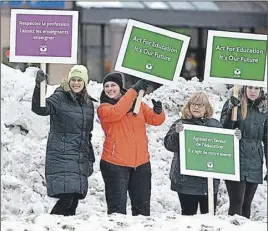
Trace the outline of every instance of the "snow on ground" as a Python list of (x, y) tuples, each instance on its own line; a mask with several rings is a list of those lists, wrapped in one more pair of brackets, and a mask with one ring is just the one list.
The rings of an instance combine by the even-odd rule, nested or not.
[[(180, 215), (180, 204), (176, 193), (170, 190), (169, 171), (173, 154), (165, 149), (163, 145), (163, 139), (171, 124), (178, 118), (180, 109), (191, 94), (196, 91), (203, 91), (207, 93), (215, 109), (214, 117), (219, 119), (221, 108), (226, 99), (227, 90), (223, 84), (212, 85), (201, 83), (195, 79), (188, 81), (180, 78), (178, 83), (171, 86), (163, 86), (143, 98), (152, 107), (151, 98), (162, 101), (167, 115), (165, 123), (159, 127), (152, 127), (148, 126), (149, 150), (151, 154), (152, 174), (151, 217), (140, 216), (136, 217), (131, 217), (130, 204), (128, 200), (128, 216), (115, 214), (107, 216), (104, 192), (104, 185), (99, 168), (99, 163), (103, 140), (103, 133), (97, 116), (95, 116), (93, 136), (93, 142), (96, 158), (94, 174), (89, 178), (89, 191), (87, 197), (79, 203), (76, 216), (72, 217), (53, 216), (48, 215), (56, 200), (46, 196), (46, 192), (44, 176), (44, 164), (47, 135), (49, 126), (49, 117), (41, 117), (31, 112), (31, 99), (35, 82), (34, 75), (37, 69), (33, 67), (27, 69), (24, 73), (1, 64), (1, 86), (2, 90), (1, 101), (1, 131), (2, 135), (1, 146), (1, 170), (1, 186), (2, 192), (1, 215), (2, 231), (45, 231), (72, 230), (81, 231), (85, 230), (104, 231), (160, 230), (171, 231), (230, 231), (255, 230), (262, 231), (266, 230), (267, 214), (267, 184), (259, 185), (252, 206), (252, 216), (251, 220), (236, 216), (231, 217), (227, 216), (228, 206), (228, 199), (225, 186), (221, 182), (216, 216), (204, 215), (198, 215), (190, 217)], [(91, 81), (88, 87), (89, 93), (98, 100), (102, 88), (101, 84)], [(48, 86), (47, 95), (51, 95), (57, 86)]]

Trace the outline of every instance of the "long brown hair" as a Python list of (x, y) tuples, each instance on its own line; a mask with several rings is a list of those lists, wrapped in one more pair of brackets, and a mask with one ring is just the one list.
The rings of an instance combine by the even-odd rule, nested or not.
[(202, 92), (198, 92), (193, 94), (192, 95), (188, 101), (185, 105), (182, 110), (182, 118), (185, 119), (191, 119), (192, 117), (192, 115), (190, 111), (190, 105), (194, 103), (200, 104), (204, 104), (205, 108), (205, 111), (204, 118), (211, 118), (214, 112), (212, 107), (210, 103), (206, 94)]
[[(248, 108), (248, 99), (246, 91), (247, 91), (247, 86), (243, 86), (241, 90), (241, 107), (240, 105), (241, 109), (241, 116), (243, 120), (245, 120), (247, 116)], [(260, 92), (258, 98), (261, 97), (262, 91), (262, 89), (260, 89)]]
[(241, 112), (242, 120), (245, 120), (247, 116), (247, 108), (248, 102), (246, 94), (246, 88), (245, 88), (241, 97)]
[[(73, 101), (75, 98), (75, 93), (73, 93), (71, 89), (68, 81), (68, 77), (66, 76), (61, 80), (60, 85), (66, 92), (69, 92), (72, 97)], [(87, 103), (89, 99), (90, 95), (88, 93), (86, 86), (85, 86), (81, 93), (81, 97), (83, 102)]]

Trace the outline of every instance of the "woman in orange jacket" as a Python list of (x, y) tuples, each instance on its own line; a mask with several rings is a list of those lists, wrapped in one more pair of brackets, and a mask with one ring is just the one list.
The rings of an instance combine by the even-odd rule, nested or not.
[(115, 72), (107, 75), (103, 81), (103, 90), (100, 97), (100, 105), (97, 111), (105, 137), (100, 165), (101, 172), (105, 185), (105, 193), (108, 210), (108, 214), (115, 213), (126, 214), (127, 193), (128, 191), (131, 202), (133, 216), (138, 215), (150, 216), (151, 174), (150, 156), (148, 152), (148, 138), (146, 132), (146, 124), (158, 126), (162, 124), (165, 119), (165, 115), (162, 109), (162, 102), (153, 100), (152, 101), (154, 105), (153, 109), (149, 108), (145, 103), (141, 103), (139, 114), (134, 114), (133, 111), (136, 99), (140, 90), (146, 90), (148, 86), (148, 81), (141, 79), (132, 87), (128, 90), (123, 88), (122, 74)]

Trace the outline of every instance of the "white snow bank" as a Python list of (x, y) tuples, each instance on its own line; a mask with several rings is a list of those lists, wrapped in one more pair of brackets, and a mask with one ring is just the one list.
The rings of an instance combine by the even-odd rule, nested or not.
[[(89, 192), (85, 200), (80, 201), (76, 216), (68, 218), (48, 215), (56, 200), (46, 196), (46, 190), (44, 176), (44, 165), (47, 136), (49, 125), (49, 117), (42, 117), (34, 114), (31, 110), (31, 99), (35, 82), (34, 77), (37, 68), (28, 68), (25, 73), (13, 69), (1, 64), (2, 97), (1, 124), (2, 142), (1, 162), (2, 176), (1, 186), (2, 192), (2, 231), (12, 230), (16, 231), (25, 230), (31, 231), (42, 230), (116, 230), (165, 230), (170, 231), (181, 230), (197, 231), (254, 230), (262, 231), (266, 229), (267, 211), (266, 203), (267, 193), (267, 184), (260, 185), (255, 196), (252, 207), (252, 221), (237, 216), (233, 217), (227, 217), (228, 203), (225, 185), (221, 182), (216, 217), (211, 217), (207, 215), (198, 215), (191, 217), (181, 216), (179, 200), (176, 193), (170, 190), (169, 171), (173, 154), (165, 149), (163, 145), (163, 139), (170, 126), (179, 117), (179, 110), (193, 92), (198, 91), (203, 91), (207, 93), (215, 110), (215, 118), (219, 118), (221, 109), (226, 97), (226, 88), (223, 84), (207, 85), (194, 80), (188, 82), (181, 77), (178, 83), (171, 86), (163, 86), (143, 99), (151, 105), (151, 98), (162, 101), (167, 115), (165, 123), (159, 127), (152, 127), (148, 126), (149, 146), (151, 157), (153, 175), (152, 180), (151, 217), (131, 217), (130, 205), (128, 200), (128, 216), (115, 215), (107, 216), (103, 182), (99, 168), (100, 154), (102, 150), (103, 135), (97, 115), (95, 116), (93, 136), (93, 145), (96, 157), (95, 170), (89, 181)], [(88, 88), (89, 94), (98, 100), (103, 85), (90, 81)], [(48, 86), (47, 96), (53, 93), (57, 86)], [(94, 103), (96, 108), (99, 103)]]

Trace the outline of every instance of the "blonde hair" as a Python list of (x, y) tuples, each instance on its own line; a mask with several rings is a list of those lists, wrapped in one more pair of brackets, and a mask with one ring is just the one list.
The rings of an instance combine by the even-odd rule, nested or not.
[[(248, 104), (247, 89), (248, 86), (243, 86), (241, 90), (241, 105), (240, 103), (241, 107), (240, 105), (241, 109), (241, 114), (242, 120), (245, 120), (246, 119), (248, 110), (247, 111), (248, 107)], [(261, 92), (260, 90), (258, 98), (259, 96), (260, 98)]]
[(241, 99), (241, 112), (242, 120), (245, 120), (247, 116), (247, 111), (248, 101), (246, 95), (246, 91), (245, 91), (242, 96)]
[(198, 92), (193, 94), (192, 95), (184, 107), (183, 106), (182, 113), (182, 119), (189, 119), (193, 118), (191, 113), (190, 110), (190, 105), (194, 103), (204, 104), (205, 108), (204, 118), (211, 118), (214, 112), (212, 107), (210, 103), (206, 94), (202, 92)]

